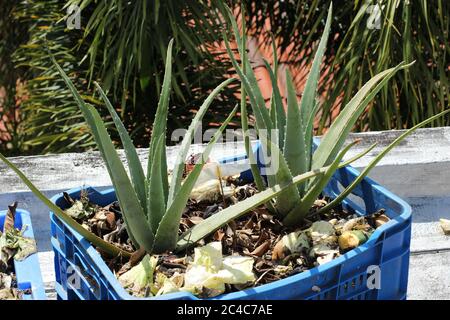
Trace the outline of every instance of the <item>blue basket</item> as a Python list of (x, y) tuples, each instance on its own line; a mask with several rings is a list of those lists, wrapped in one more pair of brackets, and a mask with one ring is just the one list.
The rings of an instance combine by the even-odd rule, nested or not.
[[(366, 243), (327, 263), (301, 273), (272, 283), (241, 291), (222, 295), (214, 298), (220, 300), (243, 299), (313, 299), (317, 300), (330, 299), (382, 300), (387, 299), (397, 300), (406, 298), (410, 250), (411, 226), (411, 209), (408, 204), (369, 178), (365, 178), (343, 202), (344, 208), (359, 215), (370, 214), (380, 209), (384, 209), (391, 220), (377, 229)], [(137, 299), (127, 293), (92, 245), (78, 233), (50, 212), (52, 241), (55, 257), (56, 291), (60, 299), (103, 300), (122, 300)], [(360, 172), (349, 166), (338, 170), (324, 191), (327, 196), (335, 197), (352, 181), (356, 178)], [(99, 191), (94, 188), (87, 187), (90, 199), (100, 205), (106, 205), (116, 200), (114, 189)], [(178, 299), (191, 300), (198, 299), (192, 294), (183, 292), (169, 294), (151, 299)], [(67, 206), (62, 194), (57, 194), (51, 200), (65, 210)], [(79, 198), (81, 188), (67, 191), (72, 198)], [(224, 162), (239, 161), (242, 157), (229, 158)], [(251, 177), (251, 171), (240, 174), (245, 178)], [(371, 280), (378, 276), (380, 281), (378, 286)], [(368, 286), (368, 280), (372, 285)]]
[[(14, 271), (16, 275), (18, 285), (18, 289), (23, 290), (31, 289), (31, 294), (23, 294), (23, 300), (46, 300), (45, 288), (42, 280), (37, 252), (20, 261), (14, 260)], [(26, 226), (23, 236), (30, 238), (34, 238), (34, 236), (29, 212), (17, 208), (15, 219), (15, 228), (20, 229), (24, 226)], [(4, 222), (7, 211), (0, 211), (0, 230), (3, 230)]]

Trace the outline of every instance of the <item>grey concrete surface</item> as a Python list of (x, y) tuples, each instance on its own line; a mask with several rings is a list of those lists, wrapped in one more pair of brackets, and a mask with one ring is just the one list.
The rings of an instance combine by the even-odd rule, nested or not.
[[(422, 129), (409, 137), (383, 159), (369, 176), (409, 202), (413, 209), (413, 221), (408, 295), (408, 299), (450, 299), (450, 237), (444, 236), (438, 224), (439, 218), (450, 218), (450, 128)], [(97, 152), (86, 152), (41, 156), (10, 158), (48, 197), (70, 188), (88, 185), (103, 188), (111, 184), (106, 170)], [(0, 209), (13, 201), (18, 201), (21, 207), (32, 212), (32, 221), (38, 245), (40, 263), (49, 296), (54, 298), (53, 283), (54, 279), (53, 260), (49, 235), (50, 225), (47, 208), (35, 198), (10, 169), (0, 163)], [(363, 140), (349, 153), (349, 157), (361, 151), (370, 144), (377, 142), (378, 146), (368, 155), (354, 164), (358, 169), (367, 165), (379, 151), (404, 131), (387, 131), (370, 133), (352, 134), (348, 141), (358, 138)], [(241, 142), (220, 144), (213, 150), (213, 157), (242, 154), (244, 148)], [(169, 147), (168, 152), (169, 165), (174, 162), (178, 147)], [(146, 165), (146, 150), (139, 150), (142, 163)], [(203, 149), (204, 145), (193, 145), (191, 152), (196, 153)]]

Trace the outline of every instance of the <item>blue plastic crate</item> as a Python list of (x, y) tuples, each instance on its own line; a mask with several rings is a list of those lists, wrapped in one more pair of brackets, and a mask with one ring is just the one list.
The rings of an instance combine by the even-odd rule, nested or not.
[[(16, 275), (18, 285), (18, 289), (23, 290), (31, 289), (31, 294), (23, 294), (23, 300), (46, 300), (45, 288), (42, 279), (37, 252), (20, 261), (14, 260), (14, 271)], [(29, 212), (17, 208), (15, 219), (15, 228), (20, 229), (24, 226), (26, 226), (24, 236), (30, 238), (34, 238), (34, 236)], [(0, 211), (0, 230), (3, 230), (4, 221), (7, 211)]]
[[(359, 215), (366, 215), (383, 208), (391, 220), (377, 229), (366, 243), (327, 263), (301, 273), (272, 283), (241, 291), (222, 295), (214, 298), (223, 300), (240, 299), (352, 299), (361, 300), (365, 299), (378, 300), (390, 299), (397, 300), (406, 298), (410, 250), (411, 226), (411, 208), (407, 203), (369, 178), (365, 178), (352, 194), (343, 201), (344, 208)], [(50, 212), (52, 241), (55, 257), (56, 289), (59, 299), (104, 300), (119, 300), (137, 299), (126, 292), (92, 245), (78, 233)], [(324, 191), (326, 195), (334, 197), (360, 174), (357, 170), (349, 166), (338, 170)], [(114, 189), (99, 191), (94, 188), (86, 187), (91, 200), (100, 205), (106, 205), (116, 200)], [(378, 267), (381, 282), (379, 289), (367, 287), (367, 279), (371, 274), (372, 266)], [(150, 299), (182, 299), (193, 300), (198, 298), (189, 293), (174, 293)], [(67, 205), (62, 194), (57, 194), (51, 200), (65, 210)], [(79, 198), (81, 188), (67, 191), (72, 198)], [(239, 160), (243, 157), (230, 157), (226, 162)], [(246, 178), (252, 175), (248, 171), (241, 174)]]

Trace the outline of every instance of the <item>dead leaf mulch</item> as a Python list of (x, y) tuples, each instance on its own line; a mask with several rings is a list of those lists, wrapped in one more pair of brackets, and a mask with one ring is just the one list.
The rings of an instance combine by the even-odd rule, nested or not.
[(14, 267), (13, 260), (22, 260), (36, 251), (36, 244), (34, 240), (23, 236), (23, 230), (14, 228), (17, 205), (16, 201), (12, 205), (8, 206), (8, 210), (4, 221), (3, 230), (0, 231), (0, 300), (20, 300), (23, 294), (30, 294), (32, 290), (21, 290), (17, 289), (17, 281), (14, 272)]

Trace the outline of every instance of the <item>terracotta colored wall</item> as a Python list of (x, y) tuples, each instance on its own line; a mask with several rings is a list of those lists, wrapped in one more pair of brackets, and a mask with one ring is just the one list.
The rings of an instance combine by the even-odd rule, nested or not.
[(5, 141), (9, 141), (11, 137), (8, 133), (6, 128), (6, 124), (8, 120), (7, 116), (3, 114), (4, 110), (4, 102), (6, 95), (6, 93), (4, 87), (0, 87), (0, 143), (4, 142)]

